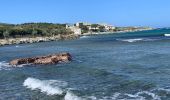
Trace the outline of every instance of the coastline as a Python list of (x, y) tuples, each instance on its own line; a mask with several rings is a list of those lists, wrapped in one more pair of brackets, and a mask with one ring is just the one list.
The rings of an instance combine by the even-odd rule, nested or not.
[(152, 29), (144, 29), (138, 30), (128, 31), (130, 30), (123, 31), (111, 32), (113, 31), (107, 32), (90, 32), (82, 34), (81, 36), (94, 35), (98, 35), (102, 34), (100, 35), (107, 34), (116, 34), (121, 33), (134, 32), (146, 31), (155, 30), (154, 28)]
[(59, 35), (48, 37), (47, 36), (43, 37), (30, 37), (16, 38), (1, 39), (0, 40), (0, 46), (8, 45), (19, 44), (33, 43), (44, 42), (54, 41), (65, 40), (71, 40), (79, 38), (79, 35), (71, 34), (68, 35)]
[(77, 39), (82, 36), (98, 35), (105, 34), (117, 34), (122, 33), (133, 32), (146, 31), (151, 30), (155, 30), (153, 29), (148, 29), (144, 30), (139, 30), (129, 31), (125, 31), (109, 32), (92, 32), (86, 33), (79, 35), (72, 34), (66, 35), (58, 35), (47, 37), (48, 36), (42, 37), (30, 37), (16, 38), (0, 39), (0, 46), (8, 45), (19, 44), (33, 43), (46, 42), (55, 41), (66, 40), (70, 40)]

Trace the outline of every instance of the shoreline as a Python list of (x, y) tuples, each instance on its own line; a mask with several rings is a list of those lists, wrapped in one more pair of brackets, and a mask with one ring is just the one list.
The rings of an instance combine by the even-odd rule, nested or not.
[(82, 34), (81, 36), (93, 35), (97, 35), (110, 34), (117, 34), (122, 33), (135, 32), (140, 32), (145, 31), (156, 30), (154, 29), (142, 29), (140, 30), (128, 31), (124, 31), (110, 32), (90, 32)]
[(67, 40), (71, 40), (79, 38), (79, 35), (70, 34), (68, 35), (59, 35), (48, 37), (47, 36), (43, 37), (30, 37), (16, 38), (1, 39), (0, 40), (0, 47), (3, 46), (7, 45), (22, 44), (32, 43), (47, 42), (54, 41)]
[(144, 31), (155, 30), (153, 29), (150, 29), (146, 30), (139, 30), (129, 31), (125, 31), (109, 32), (92, 32), (86, 33), (79, 35), (72, 34), (66, 35), (59, 35), (53, 36), (47, 37), (49, 36), (41, 37), (28, 37), (16, 38), (0, 39), (0, 47), (3, 46), (7, 45), (22, 44), (34, 43), (45, 42), (55, 41), (66, 40), (71, 40), (81, 38), (79, 37), (83, 36), (98, 35), (111, 34), (128, 33), (126, 32), (137, 32)]

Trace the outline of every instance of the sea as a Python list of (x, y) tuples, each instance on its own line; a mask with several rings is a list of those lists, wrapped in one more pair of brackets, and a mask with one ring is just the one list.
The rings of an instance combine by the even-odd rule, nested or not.
[[(0, 47), (0, 100), (170, 100), (170, 33), (170, 29), (155, 29), (155, 30), (135, 32), (119, 33), (108, 34), (100, 35), (96, 35), (82, 36), (78, 39), (74, 40), (59, 41), (47, 42), (28, 44), (12, 45), (4, 46)], [(9, 66), (9, 61), (18, 58), (24, 58), (45, 55), (59, 53), (63, 52), (69, 52), (72, 56), (72, 61), (66, 63), (62, 63), (50, 65), (22, 65), (15, 67)]]

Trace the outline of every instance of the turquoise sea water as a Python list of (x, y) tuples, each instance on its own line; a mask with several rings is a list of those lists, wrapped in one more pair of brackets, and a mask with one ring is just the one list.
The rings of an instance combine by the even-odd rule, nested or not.
[[(28, 44), (16, 45), (0, 47), (0, 100), (170, 100), (170, 37), (164, 36), (164, 34), (170, 33), (170, 30), (166, 29), (159, 29), (150, 31), (127, 33), (113, 34), (103, 35), (83, 36), (78, 40), (51, 42)], [(17, 68), (13, 68), (7, 63), (11, 60), (16, 58), (37, 56), (38, 55), (44, 55), (56, 53), (60, 53), (61, 52), (68, 52), (74, 57), (72, 62), (53, 65), (24, 65)]]

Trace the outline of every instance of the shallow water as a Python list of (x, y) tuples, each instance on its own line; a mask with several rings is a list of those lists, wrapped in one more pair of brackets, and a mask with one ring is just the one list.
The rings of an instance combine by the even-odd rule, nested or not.
[[(166, 100), (170, 99), (170, 51), (170, 38), (163, 35), (169, 33), (170, 33), (170, 30), (163, 29), (159, 30), (140, 32), (102, 35), (85, 36), (77, 40), (68, 41), (50, 42), (30, 44), (15, 45), (9, 46), (0, 47), (0, 100), (38, 100), (36, 99), (45, 100)], [(12, 68), (8, 64), (9, 61), (16, 58), (25, 57), (30, 57), (39, 55), (43, 55), (57, 53), (61, 52), (70, 52), (73, 57), (73, 61), (65, 64), (49, 65), (25, 65), (18, 68)]]

